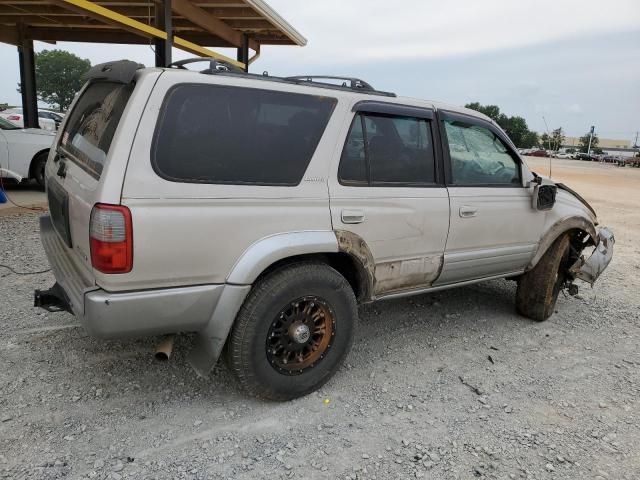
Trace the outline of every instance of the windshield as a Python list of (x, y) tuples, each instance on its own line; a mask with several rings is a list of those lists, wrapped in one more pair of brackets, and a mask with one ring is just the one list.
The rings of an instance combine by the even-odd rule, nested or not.
[(0, 118), (0, 129), (7, 130), (11, 130), (20, 129), (20, 127), (5, 119), (1, 117)]

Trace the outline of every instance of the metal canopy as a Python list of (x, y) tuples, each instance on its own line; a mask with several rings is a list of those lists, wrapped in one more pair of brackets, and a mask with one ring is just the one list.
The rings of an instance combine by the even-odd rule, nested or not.
[[(145, 25), (152, 28), (157, 24), (156, 15), (160, 16), (162, 2), (154, 0), (99, 0), (95, 1), (77, 0), (0, 0), (0, 41), (17, 45), (20, 25), (24, 26), (26, 36), (32, 40), (51, 41), (70, 41), (139, 44), (148, 43), (148, 38), (156, 37), (153, 30), (141, 28)], [(260, 45), (306, 45), (306, 39), (262, 0), (172, 0), (173, 32), (175, 36), (198, 45), (214, 47), (241, 47), (244, 34), (249, 38), (250, 48), (257, 51)], [(110, 11), (123, 18), (114, 18)]]
[[(0, 42), (18, 45), (20, 64), (25, 126), (38, 126), (33, 71), (33, 40), (53, 43), (60, 41), (131, 44), (155, 44), (157, 67), (171, 64), (171, 46), (202, 56), (221, 59), (247, 70), (249, 64), (259, 56), (261, 45), (306, 45), (306, 39), (262, 0), (9, 0), (0, 0)], [(237, 59), (231, 59), (205, 47), (231, 47), (237, 49)]]

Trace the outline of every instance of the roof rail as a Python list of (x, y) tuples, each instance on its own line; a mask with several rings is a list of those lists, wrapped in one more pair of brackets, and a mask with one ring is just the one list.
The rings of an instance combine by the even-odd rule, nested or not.
[[(234, 76), (259, 80), (300, 85), (307, 85), (319, 88), (323, 88), (337, 90), (348, 90), (366, 94), (396, 97), (396, 93), (375, 90), (370, 84), (363, 80), (353, 77), (347, 77), (324, 75), (309, 75), (282, 77), (271, 76), (266, 72), (259, 74), (248, 73), (234, 65), (224, 61), (206, 57), (197, 57), (174, 62), (168, 67), (176, 69), (188, 70), (185, 65), (200, 62), (209, 62), (209, 68), (199, 72), (205, 74), (210, 74)], [(320, 80), (337, 80), (342, 81), (341, 85)]]
[[(301, 75), (299, 76), (293, 76), (285, 77), (285, 80), (292, 81), (296, 83), (311, 83), (315, 86), (325, 86), (346, 88), (364, 93), (371, 93), (391, 96), (395, 96), (395, 93), (379, 91), (367, 82), (361, 79), (354, 77), (348, 77), (325, 75)], [(338, 80), (343, 82), (339, 85), (329, 82), (324, 82), (321, 80)]]
[(303, 76), (293, 76), (285, 77), (285, 79), (300, 82), (325, 83), (332, 85), (335, 85), (329, 82), (318, 82), (318, 80), (341, 80), (342, 82), (341, 87), (348, 87), (352, 89), (361, 89), (374, 91), (375, 89), (365, 81), (357, 78), (336, 76), (318, 75), (305, 75)]
[(174, 62), (169, 65), (169, 68), (186, 69), (185, 65), (193, 63), (204, 62), (209, 62), (209, 69), (201, 71), (200, 73), (213, 73), (223, 71), (223, 72), (230, 71), (228, 72), (244, 73), (244, 70), (228, 62), (212, 58), (204, 57), (195, 57)]

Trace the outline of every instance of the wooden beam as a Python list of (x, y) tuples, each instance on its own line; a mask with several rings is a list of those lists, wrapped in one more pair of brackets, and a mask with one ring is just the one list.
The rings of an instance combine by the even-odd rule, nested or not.
[(4, 26), (0, 28), (0, 42), (11, 44), (17, 46), (19, 43), (19, 36), (17, 27)]
[[(138, 35), (150, 38), (154, 38), (167, 39), (167, 33), (161, 30), (130, 18), (96, 4), (96, 3), (86, 0), (49, 0), (59, 5), (74, 11), (86, 12), (88, 16), (102, 21), (108, 24), (112, 24)], [(179, 48), (202, 56), (220, 59), (240, 67), (244, 69), (244, 64), (235, 60), (213, 51), (200, 46), (186, 39), (179, 37), (174, 37), (174, 45)], [(172, 7), (181, 2), (185, 0), (172, 0)], [(209, 32), (224, 39), (229, 40), (216, 32)]]
[(151, 38), (158, 38), (167, 39), (166, 32), (103, 7), (93, 2), (86, 0), (50, 0), (51, 2), (64, 8), (81, 13), (106, 23), (112, 24), (131, 32)]
[(172, 0), (172, 9), (180, 15), (209, 32), (226, 40), (232, 45), (236, 47), (242, 46), (242, 33), (235, 30), (221, 20), (211, 15), (203, 9), (196, 6), (187, 0)]

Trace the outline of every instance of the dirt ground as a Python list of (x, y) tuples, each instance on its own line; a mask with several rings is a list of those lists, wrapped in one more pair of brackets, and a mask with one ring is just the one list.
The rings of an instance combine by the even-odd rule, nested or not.
[[(195, 479), (311, 478), (390, 479), (420, 478), (439, 479), (640, 479), (640, 170), (585, 162), (553, 160), (553, 175), (586, 196), (598, 212), (601, 223), (610, 226), (616, 234), (615, 259), (593, 290), (584, 285), (577, 297), (560, 297), (555, 315), (541, 324), (517, 316), (514, 307), (515, 282), (503, 280), (361, 307), (359, 331), (346, 364), (320, 392), (289, 403), (269, 403), (246, 397), (221, 363), (207, 379), (198, 378), (184, 360), (191, 338), (180, 337), (172, 360), (159, 364), (151, 356), (156, 339), (102, 342), (88, 337), (69, 314), (50, 314), (32, 308), (32, 289), (49, 287), (54, 280), (50, 273), (22, 277), (0, 267), (0, 478)], [(39, 242), (36, 214), (0, 216), (0, 262), (21, 271), (36, 271), (47, 265)], [(528, 159), (536, 172), (544, 174), (548, 159)]]

